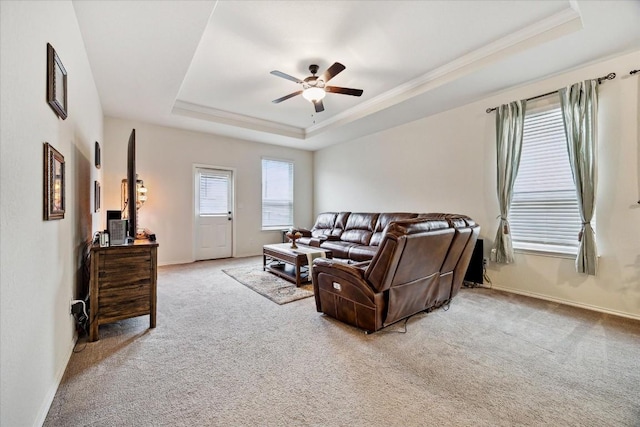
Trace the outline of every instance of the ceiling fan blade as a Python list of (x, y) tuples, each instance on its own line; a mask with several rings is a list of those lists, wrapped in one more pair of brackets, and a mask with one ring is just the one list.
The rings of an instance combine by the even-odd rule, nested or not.
[(312, 102), (314, 103), (315, 111), (318, 113), (324, 111), (323, 101), (321, 100), (317, 100), (319, 101)]
[(363, 90), (361, 89), (346, 88), (340, 87), (330, 86), (326, 86), (325, 89), (328, 92), (336, 93), (355, 96), (360, 96), (363, 94)]
[(324, 73), (321, 78), (325, 83), (326, 83), (346, 68), (343, 64), (336, 62), (328, 68)]
[(287, 95), (272, 101), (274, 103), (279, 103), (283, 101), (293, 97), (299, 95), (304, 91), (300, 90)]
[(274, 70), (275, 71), (271, 71), (271, 74), (290, 80), (297, 83), (301, 84), (304, 82), (303, 81), (297, 78), (287, 74), (280, 71)]

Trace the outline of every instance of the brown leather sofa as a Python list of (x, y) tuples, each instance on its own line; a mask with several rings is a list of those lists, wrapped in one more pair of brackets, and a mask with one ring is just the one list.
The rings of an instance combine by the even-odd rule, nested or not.
[[(320, 258), (313, 262), (313, 281), (317, 311), (369, 332), (374, 332), (416, 313), (433, 309), (448, 303), (458, 292), (462, 284), (480, 229), (472, 219), (463, 215), (435, 214), (416, 214), (415, 218), (392, 220), (385, 226), (375, 247), (375, 253), (369, 261), (351, 264), (339, 260)], [(320, 247), (340, 241), (319, 238), (333, 233), (316, 233), (318, 237), (312, 237), (309, 243), (319, 243)], [(363, 254), (362, 247), (354, 253), (354, 248), (361, 245), (340, 245), (343, 252)], [(364, 229), (362, 215), (358, 215), (354, 222)], [(327, 215), (323, 214), (321, 224), (326, 224)], [(396, 214), (381, 214), (390, 217)]]
[(332, 250), (333, 257), (359, 262), (371, 260), (377, 251), (385, 228), (390, 222), (397, 220), (413, 219), (426, 214), (408, 213), (362, 213), (340, 212), (326, 212), (318, 215), (315, 224), (310, 230), (298, 229), (303, 235), (297, 242), (304, 245), (319, 247)]

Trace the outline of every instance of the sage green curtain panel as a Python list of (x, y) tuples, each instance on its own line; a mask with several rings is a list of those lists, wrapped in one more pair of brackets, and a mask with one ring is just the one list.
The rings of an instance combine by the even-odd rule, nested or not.
[(508, 264), (514, 262), (514, 255), (508, 220), (508, 215), (513, 193), (513, 188), (517, 174), (521, 156), (525, 113), (526, 107), (526, 100), (520, 100), (499, 106), (496, 110), (496, 137), (497, 159), (497, 193), (500, 210), (500, 221), (493, 247), (491, 251), (491, 260), (498, 263)]
[(590, 275), (596, 275), (597, 267), (597, 250), (595, 234), (591, 224), (595, 208), (595, 203), (597, 180), (597, 121), (598, 99), (598, 82), (594, 80), (586, 80), (559, 90), (566, 134), (569, 158), (576, 190), (582, 223), (582, 227), (578, 237), (579, 243), (579, 250), (576, 260), (576, 271)]

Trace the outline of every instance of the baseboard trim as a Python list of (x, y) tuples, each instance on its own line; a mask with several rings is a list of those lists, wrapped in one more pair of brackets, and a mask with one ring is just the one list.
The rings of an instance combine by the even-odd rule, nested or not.
[(493, 285), (491, 285), (491, 289), (498, 290), (530, 297), (580, 308), (603, 313), (640, 321), (640, 315), (613, 310), (589, 304), (577, 303), (573, 301), (552, 297), (546, 295), (533, 292), (520, 290)]
[(61, 366), (56, 375), (54, 383), (47, 394), (42, 407), (34, 423), (34, 427), (39, 427), (43, 425), (54, 399), (71, 357), (78, 338), (77, 332), (74, 332), (74, 334), (67, 352), (66, 362)]
[(186, 264), (190, 264), (195, 262), (196, 261), (192, 259), (190, 260), (172, 260), (168, 261), (158, 262), (158, 266), (166, 266), (175, 265)]

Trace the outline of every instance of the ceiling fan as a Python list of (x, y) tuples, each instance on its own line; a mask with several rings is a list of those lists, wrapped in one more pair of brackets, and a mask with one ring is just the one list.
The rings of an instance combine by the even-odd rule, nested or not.
[(271, 74), (287, 79), (302, 85), (303, 89), (292, 93), (272, 101), (274, 103), (278, 103), (301, 94), (306, 99), (313, 103), (316, 112), (320, 112), (324, 111), (323, 100), (327, 92), (356, 96), (361, 96), (364, 90), (332, 86), (327, 86), (326, 83), (346, 68), (343, 64), (336, 62), (326, 70), (322, 76), (316, 76), (319, 68), (318, 65), (313, 64), (308, 67), (312, 75), (302, 80), (277, 70), (271, 71)]

